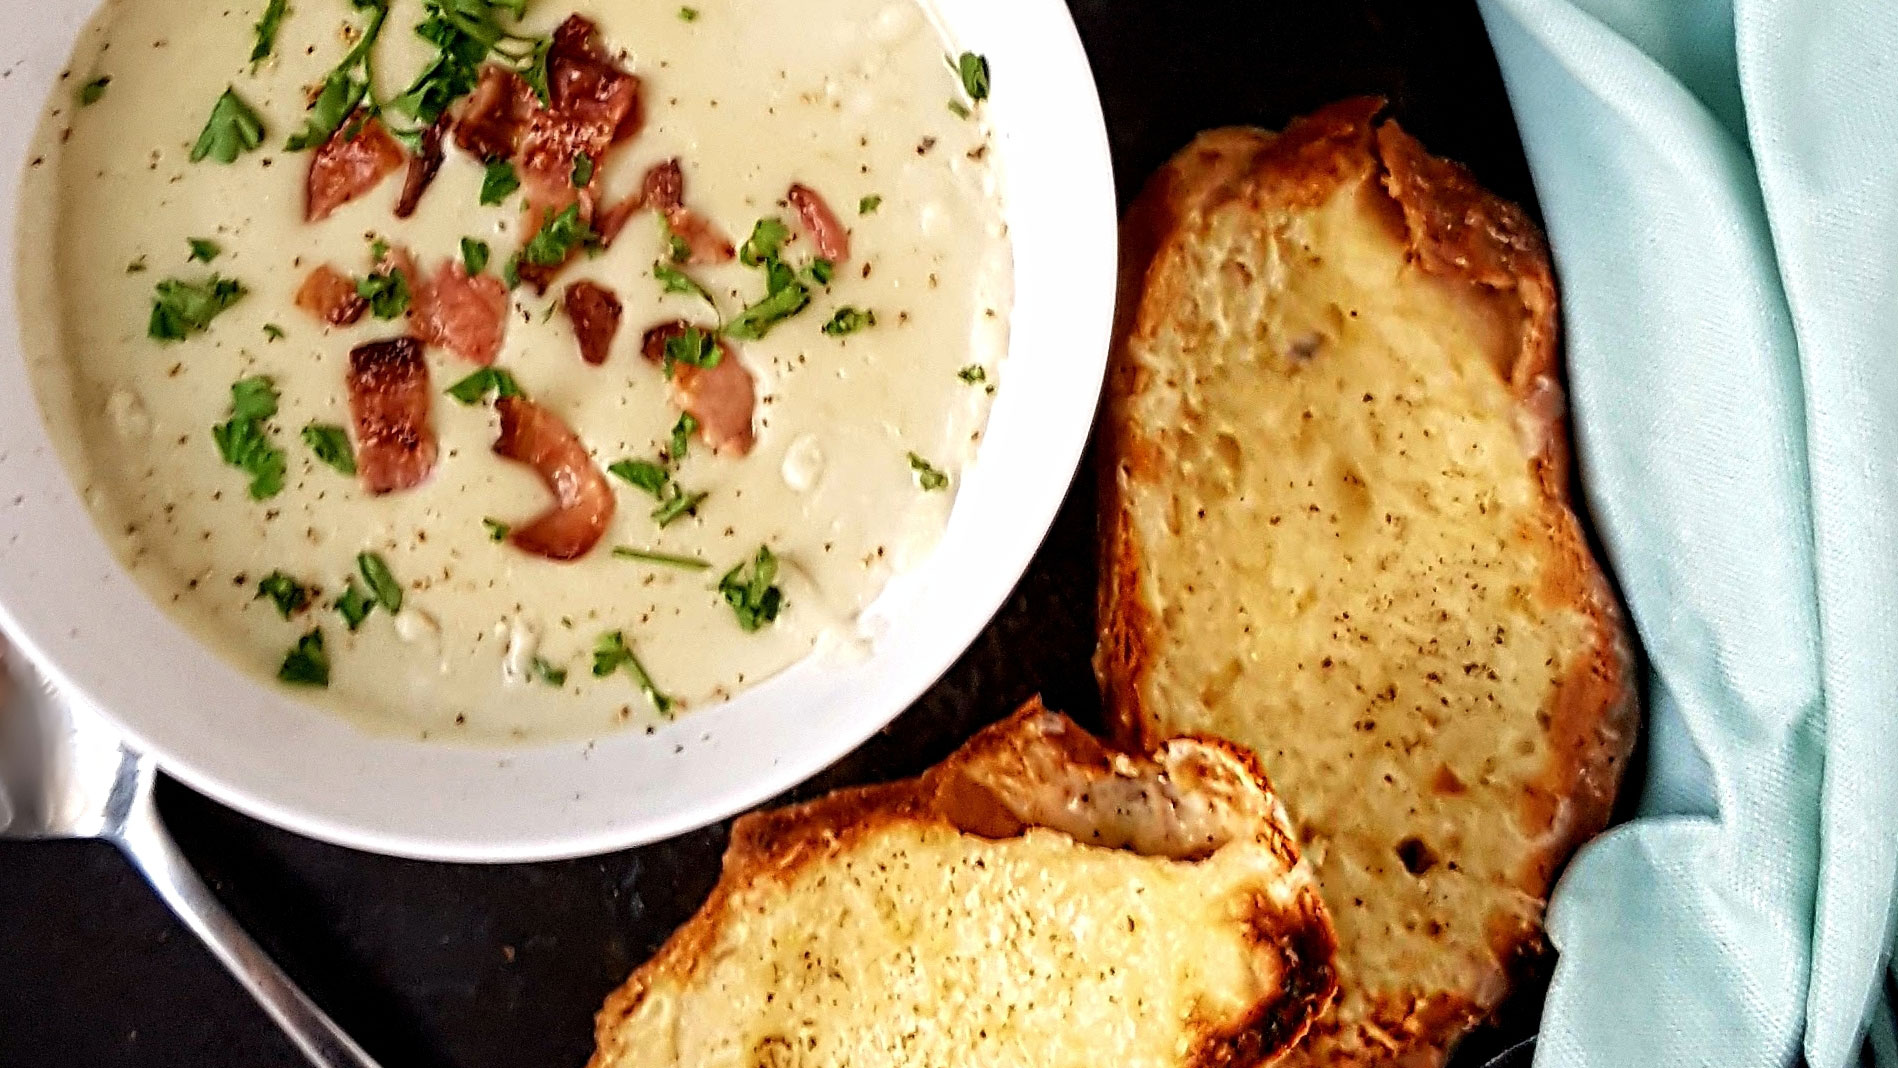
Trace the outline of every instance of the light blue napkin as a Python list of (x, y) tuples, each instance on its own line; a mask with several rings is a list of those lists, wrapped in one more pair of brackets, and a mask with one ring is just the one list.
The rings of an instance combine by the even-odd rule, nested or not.
[(1589, 504), (1651, 661), (1648, 763), (1638, 818), (1585, 848), (1557, 887), (1548, 924), (1559, 958), (1536, 1063), (1543, 1068), (1676, 1068), (1857, 1064), (1863, 1041), (1879, 1068), (1898, 1068), (1885, 973), (1898, 868), (1898, 0), (1482, 0), (1551, 235), (1562, 290), (1572, 404)]

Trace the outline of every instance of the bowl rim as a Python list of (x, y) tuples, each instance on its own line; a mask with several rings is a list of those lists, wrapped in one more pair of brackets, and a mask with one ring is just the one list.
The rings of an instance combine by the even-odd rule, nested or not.
[[(989, 107), (1016, 270), (1009, 345), (985, 439), (966, 474), (941, 544), (916, 569), (896, 577), (866, 614), (878, 646), (866, 662), (841, 667), (808, 659), (728, 702), (694, 712), (649, 734), (623, 729), (587, 741), (506, 747), (373, 735), (255, 681), (198, 643), (146, 598), (95, 529), (45, 424), (19, 331), (19, 197), (38, 116), (85, 25), (105, 0), (36, 7), (0, 50), (0, 101), (13, 117), (0, 122), (0, 324), (0, 631), (68, 696), (96, 708), (171, 775), (223, 804), (291, 831), (344, 846), (417, 859), (490, 862), (543, 860), (610, 852), (694, 830), (769, 799), (830, 765), (896, 718), (967, 650), (1013, 591), (1051, 526), (1087, 446), (1105, 373), (1118, 265), (1112, 160), (1097, 89), (1078, 33), (1063, 0), (922, 0), (940, 30), (988, 55), (998, 76)], [(726, 781), (686, 783), (689, 801), (668, 805), (669, 789), (700, 764), (737, 767)], [(508, 789), (531, 788), (523, 805), (544, 804), (545, 817), (504, 812)], [(421, 794), (405, 779), (451, 787), (438, 796)], [(109, 655), (130, 634), (143, 656)], [(371, 797), (337, 796), (358, 786)]]

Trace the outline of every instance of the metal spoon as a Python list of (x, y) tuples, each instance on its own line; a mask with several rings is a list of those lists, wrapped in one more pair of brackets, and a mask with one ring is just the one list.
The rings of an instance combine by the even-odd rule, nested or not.
[(18, 654), (0, 664), (0, 837), (20, 839), (97, 838), (112, 842), (136, 866), (177, 916), (196, 933), (313, 1064), (323, 1068), (377, 1068), (376, 1063), (284, 974), (223, 908), (184, 858), (162, 823), (152, 797), (156, 763), (134, 749), (97, 711), (59, 693)]

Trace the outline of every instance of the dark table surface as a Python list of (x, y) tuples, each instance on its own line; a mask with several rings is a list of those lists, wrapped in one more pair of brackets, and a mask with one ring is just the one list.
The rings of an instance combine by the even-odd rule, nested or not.
[[(369, 855), (308, 840), (254, 821), (167, 782), (159, 803), (179, 842), (232, 912), (307, 991), (388, 1068), (579, 1068), (591, 1051), (591, 1016), (603, 997), (695, 909), (715, 879), (728, 824), (615, 855), (553, 863), (497, 866), (431, 864)], [(1465, 161), (1495, 191), (1534, 207), (1526, 166), (1494, 61), (1472, 3), (1425, 0), (1070, 0), (1101, 89), (1123, 206), (1147, 174), (1203, 127), (1242, 123), (1274, 126), (1338, 97), (1369, 92), (1387, 96), (1396, 115), (1434, 151)], [(295, 1068), (303, 1062), (251, 1001), (106, 844), (0, 844), (0, 1068), (52, 1065)], [(945, 755), (970, 733), (1036, 692), (1089, 725), (1099, 724), (1098, 698), (1088, 664), (1094, 640), (1092, 479), (1078, 480), (1028, 573), (987, 631), (938, 684), (883, 732), (787, 799), (802, 799), (836, 786), (911, 775)], [(1473, 1038), (1460, 1061), (1471, 1064), (1526, 1029), (1534, 1011), (1531, 995), (1504, 1025)]]

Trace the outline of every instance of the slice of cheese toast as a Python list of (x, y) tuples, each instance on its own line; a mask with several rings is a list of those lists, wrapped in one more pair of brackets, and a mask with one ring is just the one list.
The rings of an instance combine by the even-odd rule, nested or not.
[(835, 793), (812, 803), (749, 815), (736, 822), (721, 879), (705, 906), (608, 1000), (597, 1018), (597, 1049), (589, 1068), (958, 1068), (1236, 1068), (1273, 1063), (1334, 995), (1331, 928), (1276, 801), (1251, 756), (1223, 741), (1176, 739), (1145, 760), (1109, 751), (1071, 722), (1032, 702), (917, 779)]
[(1225, 129), (1201, 136), (1152, 181), (1126, 223), (1122, 308), (1104, 426), (1100, 678), (1125, 743), (1143, 748), (1181, 732), (1225, 737), (1255, 750), (1289, 808), (1337, 930), (1340, 999), (1285, 1064), (1436, 1066), (1459, 1036), (1492, 1011), (1541, 946), (1541, 918), (1553, 875), (1579, 843), (1603, 827), (1636, 729), (1629, 647), (1617, 606), (1570, 506), (1552, 276), (1541, 237), (1519, 209), (1484, 192), (1460, 166), (1430, 156), (1393, 122), (1375, 123), (1380, 101), (1352, 99), (1294, 123), (1282, 133)]

